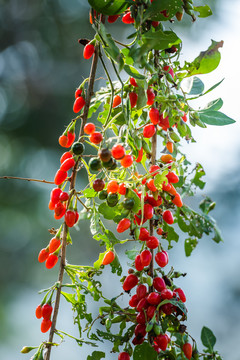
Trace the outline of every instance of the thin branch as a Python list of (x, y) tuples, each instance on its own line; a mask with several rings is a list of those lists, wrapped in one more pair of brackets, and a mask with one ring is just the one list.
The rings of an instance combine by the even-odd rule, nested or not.
[(37, 182), (50, 184), (54, 184), (54, 182), (52, 181), (41, 180), (37, 179), (27, 178), (18, 177), (10, 176), (0, 176), (0, 179), (10, 179), (8, 180), (12, 179), (21, 180), (32, 182)]
[[(44, 356), (45, 360), (50, 360), (51, 348), (52, 348), (51, 344), (53, 341), (53, 337), (56, 330), (56, 325), (59, 308), (61, 293), (61, 289), (63, 281), (63, 278), (66, 261), (66, 251), (67, 239), (68, 227), (64, 221), (63, 228), (61, 258), (58, 280), (59, 285), (56, 291), (56, 296), (51, 328), (50, 331), (48, 343), (46, 346), (46, 352)], [(80, 128), (79, 139), (83, 141), (81, 138), (84, 133), (84, 127), (87, 121), (90, 104), (93, 93), (93, 89), (98, 60), (99, 52), (99, 44), (96, 44), (95, 48), (95, 52), (93, 56), (92, 64), (89, 78), (89, 82), (86, 97), (84, 111), (82, 117), (81, 130)], [(72, 172), (69, 191), (73, 190), (75, 188), (76, 178), (79, 162), (81, 160), (77, 160)], [(73, 191), (68, 201), (68, 207), (70, 203), (71, 198), (74, 193)]]

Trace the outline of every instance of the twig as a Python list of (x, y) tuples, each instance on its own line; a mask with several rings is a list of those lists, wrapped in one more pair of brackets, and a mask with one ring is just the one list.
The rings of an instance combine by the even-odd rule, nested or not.
[(52, 181), (41, 180), (37, 179), (27, 178), (18, 177), (10, 176), (0, 176), (0, 179), (12, 179), (21, 180), (34, 182), (38, 182), (50, 184), (54, 184), (54, 182)]

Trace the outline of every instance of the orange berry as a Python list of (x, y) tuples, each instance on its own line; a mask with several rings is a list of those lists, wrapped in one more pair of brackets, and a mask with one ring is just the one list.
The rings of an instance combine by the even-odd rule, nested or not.
[(173, 153), (173, 143), (170, 141), (168, 141), (166, 145), (167, 150), (171, 153)]
[(182, 200), (180, 194), (176, 193), (176, 194), (173, 200), (172, 199), (173, 204), (174, 204), (178, 207), (182, 207), (183, 205)]
[(122, 101), (120, 96), (118, 95), (116, 95), (113, 100), (113, 104), (112, 107), (114, 108), (121, 104)]
[(52, 322), (50, 319), (43, 319), (41, 323), (41, 332), (45, 333), (46, 332), (51, 328)]
[(107, 186), (107, 192), (110, 193), (117, 193), (119, 189), (119, 186), (117, 181), (116, 180), (113, 180), (109, 181), (109, 182)]
[(163, 155), (162, 155), (160, 159), (161, 159), (162, 162), (166, 163), (171, 162), (173, 158), (171, 154), (165, 154)]
[(112, 251), (108, 251), (104, 256), (104, 257), (102, 261), (102, 265), (107, 265), (109, 264), (114, 260), (115, 256), (114, 252)]
[(41, 263), (45, 261), (46, 261), (47, 257), (48, 259), (49, 254), (49, 250), (47, 248), (43, 248), (39, 253), (38, 257), (38, 261)]

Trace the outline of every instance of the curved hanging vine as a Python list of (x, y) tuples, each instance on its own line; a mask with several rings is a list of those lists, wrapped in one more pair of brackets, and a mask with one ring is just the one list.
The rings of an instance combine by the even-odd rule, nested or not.
[[(59, 262), (59, 273), (57, 282), (44, 291), (45, 295), (36, 309), (36, 317), (41, 320), (41, 332), (49, 332), (48, 341), (42, 342), (39, 347), (23, 347), (22, 354), (37, 348), (32, 360), (49, 360), (55, 337), (63, 338), (68, 336), (75, 339), (79, 345), (86, 344), (96, 347), (98, 342), (109, 341), (113, 344), (111, 357), (119, 360), (174, 359), (222, 359), (214, 347), (216, 339), (211, 330), (203, 326), (201, 337), (204, 348), (203, 352), (199, 352), (195, 341), (187, 331), (187, 313), (185, 292), (177, 285), (177, 278), (186, 275), (174, 269), (170, 250), (179, 239), (179, 230), (185, 233), (185, 252), (188, 257), (204, 234), (211, 235), (216, 244), (221, 241), (221, 236), (214, 220), (209, 214), (216, 204), (207, 196), (200, 204), (198, 213), (185, 204), (184, 197), (193, 196), (197, 188), (203, 189), (205, 172), (200, 163), (192, 166), (180, 149), (183, 141), (194, 142), (190, 127), (213, 125), (226, 125), (235, 122), (220, 111), (222, 100), (218, 99), (199, 110), (194, 109), (192, 101), (215, 89), (221, 82), (204, 91), (203, 81), (196, 75), (210, 73), (218, 66), (220, 59), (219, 49), (224, 43), (212, 41), (210, 46), (191, 62), (180, 63), (181, 40), (173, 30), (175, 18), (180, 22), (185, 12), (194, 22), (197, 16), (206, 17), (212, 14), (209, 6), (194, 6), (192, 0), (165, 0), (159, 1), (133, 0), (88, 0), (91, 6), (90, 19), (96, 36), (91, 40), (79, 40), (84, 47), (83, 57), (92, 61), (89, 78), (85, 79), (76, 90), (73, 111), (76, 115), (59, 138), (60, 147), (67, 148), (60, 160), (60, 167), (55, 176), (55, 187), (51, 190), (49, 206), (60, 225), (44, 249), (39, 252), (38, 260), (51, 270)], [(92, 266), (74, 265), (66, 261), (66, 249), (71, 242), (70, 229), (85, 218), (89, 220), (92, 236), (104, 249)], [(74, 322), (79, 330), (79, 339), (56, 327), (61, 297), (71, 304), (74, 315)], [(121, 277), (122, 291), (112, 288), (113, 297), (109, 299), (104, 296), (99, 278), (106, 266), (111, 266), (112, 272)], [(124, 44), (113, 38), (110, 31), (115, 21), (121, 21), (132, 29)], [(120, 246), (127, 243), (126, 256), (130, 264), (128, 273), (123, 273), (117, 253)], [(107, 78), (106, 86), (95, 89), (95, 77), (97, 66), (102, 66)], [(103, 303), (96, 318), (86, 309), (89, 296), (95, 301)], [(88, 182), (81, 190), (76, 184), (76, 178), (87, 172)], [(95, 350), (87, 359), (97, 360), (105, 358), (105, 352)], [(127, 297), (130, 293), (129, 306), (122, 307), (118, 300), (123, 297)], [(91, 146), (92, 157), (85, 153), (85, 143)], [(64, 272), (68, 277), (68, 283), (63, 282)], [(95, 115), (97, 122), (92, 120)]]

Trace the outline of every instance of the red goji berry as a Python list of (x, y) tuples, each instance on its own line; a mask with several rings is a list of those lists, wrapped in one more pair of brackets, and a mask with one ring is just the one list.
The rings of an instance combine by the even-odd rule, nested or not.
[(67, 141), (66, 147), (71, 147), (75, 140), (76, 134), (75, 136), (75, 132), (69, 131), (67, 134), (68, 139), (68, 143)]
[(63, 202), (68, 200), (69, 198), (69, 194), (66, 192), (62, 192), (59, 197), (59, 201)]
[(153, 249), (157, 248), (159, 244), (159, 240), (154, 236), (150, 236), (146, 242), (146, 246), (151, 249)]
[(90, 135), (95, 132), (95, 125), (92, 123), (87, 123), (84, 127), (84, 132), (89, 135)]
[(126, 24), (130, 24), (134, 23), (135, 20), (134, 19), (133, 17), (132, 19), (131, 12), (127, 12), (122, 18), (122, 22)]
[(147, 296), (147, 300), (149, 304), (154, 305), (158, 305), (161, 301), (161, 297), (159, 293), (156, 292), (152, 292)]
[(65, 147), (66, 147), (68, 140), (68, 139), (67, 135), (63, 135), (65, 134), (61, 135), (58, 140), (58, 141), (60, 145), (60, 146)]
[(85, 99), (81, 96), (79, 97), (77, 97), (74, 102), (73, 107), (73, 112), (76, 113), (77, 113), (84, 107), (85, 103)]
[(58, 260), (58, 256), (53, 253), (51, 254), (50, 254), (46, 261), (45, 265), (47, 269), (51, 269), (52, 268), (57, 264)]
[(155, 277), (153, 280), (153, 286), (156, 290), (160, 292), (167, 287), (166, 286), (166, 285), (164, 280), (160, 277)]
[(49, 252), (52, 253), (56, 251), (59, 247), (61, 244), (61, 240), (58, 238), (55, 237), (51, 239), (49, 243)]
[(112, 263), (115, 258), (115, 256), (114, 252), (110, 250), (110, 251), (107, 252), (104, 256), (104, 257), (102, 261), (102, 265), (107, 265), (111, 263)]
[(91, 134), (89, 138), (90, 142), (95, 143), (93, 144), (97, 144), (101, 143), (102, 139), (103, 141), (103, 137), (101, 133), (99, 132), (95, 132), (91, 133)]
[(182, 351), (183, 349), (184, 354), (188, 360), (190, 360), (192, 357), (192, 345), (189, 343), (185, 343), (182, 347)]
[(130, 76), (130, 80), (129, 80), (131, 85), (135, 87), (139, 87), (138, 86), (136, 82), (135, 78), (131, 77)]
[(41, 323), (41, 331), (42, 333), (46, 333), (51, 327), (52, 325), (52, 321), (49, 319), (43, 319)]
[(47, 303), (43, 305), (42, 308), (42, 315), (43, 319), (50, 319), (52, 312), (53, 309), (51, 305)]
[(151, 108), (149, 112), (149, 117), (152, 123), (152, 124), (157, 125), (159, 121), (160, 117), (159, 110), (156, 108)]
[(37, 319), (40, 319), (42, 316), (42, 309), (41, 305), (39, 305), (36, 307), (35, 314)]
[(119, 185), (118, 192), (120, 195), (125, 195), (126, 193), (126, 187), (124, 183), (122, 183)]
[(167, 211), (164, 211), (162, 215), (163, 219), (166, 223), (171, 225), (172, 223), (173, 225), (174, 220), (173, 216), (170, 210), (165, 210)]
[(138, 152), (138, 157), (134, 160), (138, 163), (140, 163), (142, 161), (143, 155), (143, 149), (141, 146), (141, 148)]
[(124, 158), (125, 154), (125, 149), (121, 144), (117, 144), (113, 146), (111, 150), (112, 154), (113, 157), (117, 160), (122, 160), (120, 159)]
[(168, 343), (168, 339), (166, 335), (167, 334), (161, 334), (159, 335), (154, 339), (162, 351), (165, 351), (167, 348)]
[(151, 124), (148, 124), (144, 126), (143, 131), (143, 137), (147, 138), (151, 138), (156, 132), (156, 128), (155, 125)]
[(147, 91), (147, 105), (153, 105), (155, 99), (155, 95), (154, 91), (150, 88), (148, 88)]
[(62, 164), (61, 163), (60, 170), (65, 172), (69, 170), (73, 167), (74, 167), (75, 163), (75, 161), (73, 157), (71, 158), (66, 159)]
[(129, 219), (125, 218), (123, 218), (119, 223), (116, 230), (117, 230), (117, 232), (121, 233), (125, 231), (130, 228), (131, 224), (131, 221)]
[(120, 15), (109, 15), (108, 17), (108, 21), (109, 23), (113, 23), (117, 20)]
[(67, 210), (65, 214), (65, 220), (66, 224), (68, 227), (72, 227), (75, 223), (75, 220), (76, 216), (75, 211), (71, 210)]
[(94, 45), (90, 43), (86, 44), (84, 48), (83, 55), (84, 59), (90, 59), (94, 53), (95, 49)]
[(44, 248), (40, 250), (38, 257), (38, 261), (41, 263), (47, 260), (49, 256), (49, 250), (48, 248)]
[(118, 359), (119, 360), (130, 360), (130, 355), (126, 352), (121, 352), (120, 354), (119, 352)]
[(82, 92), (82, 89), (81, 88), (79, 89), (80, 88), (76, 89), (75, 94), (75, 99), (81, 96)]
[(143, 250), (140, 255), (141, 257), (141, 261), (144, 266), (148, 266), (150, 263), (152, 259), (152, 255), (150, 251), (148, 250)]
[(125, 291), (129, 291), (138, 284), (138, 278), (137, 276), (133, 274), (129, 274), (125, 279), (123, 283), (123, 290)]
[(135, 267), (137, 271), (142, 271), (144, 269), (144, 265), (142, 264), (140, 254), (138, 254), (135, 258)]
[(168, 257), (167, 253), (162, 251), (163, 252), (160, 252), (156, 253), (155, 258), (156, 263), (161, 267), (165, 267), (168, 263)]
[(114, 108), (120, 105), (122, 101), (121, 98), (121, 96), (117, 95), (116, 95), (113, 100), (113, 104), (112, 107)]
[(122, 165), (125, 169), (126, 168), (130, 167), (133, 163), (133, 159), (132, 155), (128, 154), (129, 155), (125, 155), (123, 159), (121, 159), (120, 164), (121, 162), (121, 167)]
[(62, 155), (60, 159), (60, 163), (62, 164), (65, 160), (73, 157), (73, 154), (70, 152), (68, 151), (66, 152)]
[(136, 106), (138, 97), (137, 93), (133, 92), (131, 92), (130, 91), (129, 96), (131, 107), (132, 108)]

